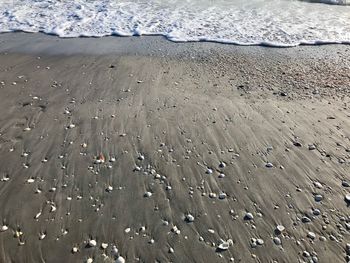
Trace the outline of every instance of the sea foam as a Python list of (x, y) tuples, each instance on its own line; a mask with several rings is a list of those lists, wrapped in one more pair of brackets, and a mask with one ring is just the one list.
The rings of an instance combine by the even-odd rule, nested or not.
[(67, 0), (63, 1), (49, 0), (14, 0), (0, 2), (0, 32), (22, 31), (29, 32), (41, 32), (57, 35), (61, 37), (100, 37), (110, 35), (126, 36), (143, 35), (162, 35), (170, 40), (182, 42), (191, 41), (211, 41), (244, 45), (295, 46), (301, 44), (342, 43), (350, 43), (350, 9), (345, 0), (312, 0), (306, 1), (284, 0), (214, 0), (136, 0), (132, 1), (98, 0), (87, 1), (83, 0)]

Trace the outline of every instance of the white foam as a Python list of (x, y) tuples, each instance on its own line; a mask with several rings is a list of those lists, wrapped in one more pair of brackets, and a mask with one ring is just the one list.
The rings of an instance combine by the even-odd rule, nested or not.
[[(99, 37), (109, 35), (129, 36), (138, 35), (163, 35), (173, 41), (211, 41), (244, 45), (294, 46), (301, 44), (339, 43), (350, 43), (350, 6), (329, 5), (302, 1), (286, 0), (184, 0), (136, 0), (132, 1), (124, 0), (117, 1), (113, 0), (67, 0), (63, 1), (49, 0), (12, 0), (10, 1), (0, 1), (0, 32), (22, 31), (31, 32), (41, 32), (57, 35), (61, 37)], [(346, 4), (345, 0), (318, 0), (329, 3)]]

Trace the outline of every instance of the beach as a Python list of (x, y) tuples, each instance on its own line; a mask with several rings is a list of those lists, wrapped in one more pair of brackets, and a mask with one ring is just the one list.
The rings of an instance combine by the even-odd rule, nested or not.
[(159, 36), (139, 37), (70, 38), (65, 39), (39, 33), (7, 33), (0, 36), (0, 262), (163, 262), (348, 262), (350, 253), (349, 237), (350, 169), (350, 62), (348, 45), (322, 45), (275, 48), (260, 46), (239, 46), (205, 42), (172, 43)]

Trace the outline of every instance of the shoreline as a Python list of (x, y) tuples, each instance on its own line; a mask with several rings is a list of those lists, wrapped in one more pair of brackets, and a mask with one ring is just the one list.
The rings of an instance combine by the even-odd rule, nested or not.
[[(350, 99), (349, 95), (350, 71), (349, 47), (340, 45), (284, 49), (230, 46), (211, 43), (173, 43), (157, 37), (85, 39), (61, 39), (44, 35), (16, 34), (0, 35), (0, 110), (2, 114), (0, 121), (0, 262), (88, 262), (114, 262), (119, 255), (129, 262), (292, 262), (301, 261), (344, 262), (348, 252), (350, 220), (345, 196), (349, 193), (350, 149)], [(227, 249), (217, 249), (221, 245), (228, 245)]]

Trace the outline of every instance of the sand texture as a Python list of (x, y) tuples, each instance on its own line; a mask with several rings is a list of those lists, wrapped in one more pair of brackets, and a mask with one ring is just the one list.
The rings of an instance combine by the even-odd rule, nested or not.
[[(0, 61), (0, 262), (117, 262), (152, 262), (347, 262), (350, 223), (349, 210), (346, 195), (350, 193), (350, 124), (349, 97), (350, 77), (348, 50), (341, 48), (337, 57), (290, 55), (293, 51), (252, 47), (252, 55), (245, 51), (221, 55), (213, 50), (204, 55), (170, 56), (120, 54), (90, 55), (46, 55), (1, 52)], [(318, 48), (298, 48), (306, 54)]]

